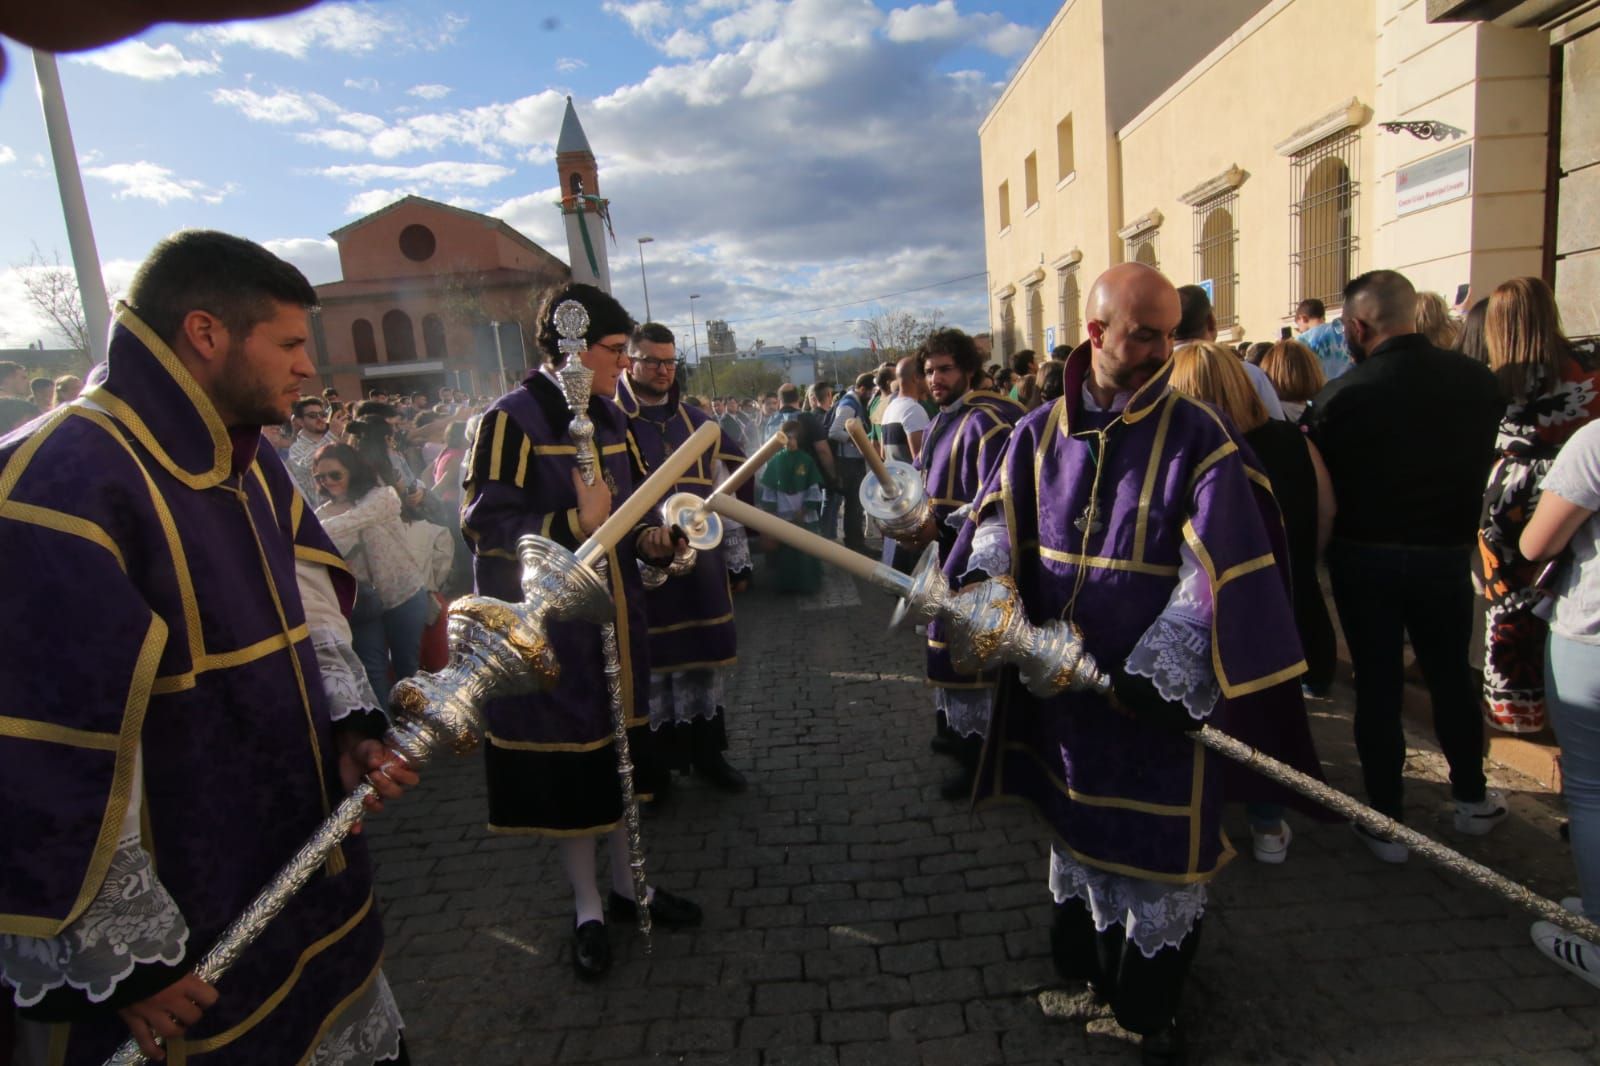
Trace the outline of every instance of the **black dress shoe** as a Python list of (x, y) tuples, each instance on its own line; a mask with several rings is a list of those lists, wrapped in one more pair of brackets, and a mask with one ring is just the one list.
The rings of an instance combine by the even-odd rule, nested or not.
[(576, 926), (573, 939), (573, 964), (577, 976), (585, 980), (597, 980), (606, 975), (611, 965), (611, 955), (606, 925), (603, 921), (591, 920)]
[(695, 771), (708, 782), (721, 791), (736, 794), (747, 790), (747, 781), (745, 776), (727, 762), (720, 752), (695, 762)]
[(975, 773), (964, 768), (943, 782), (940, 789), (941, 795), (944, 799), (957, 802), (970, 801), (975, 782)]
[[(651, 898), (649, 908), (653, 923), (667, 929), (697, 928), (703, 921), (703, 912), (696, 903), (657, 887)], [(611, 918), (620, 923), (636, 924), (638, 920), (638, 905), (632, 900), (628, 899), (613, 891), (610, 896), (609, 911)]]
[(1182, 1066), (1186, 1061), (1186, 1047), (1182, 1031), (1177, 1022), (1173, 1020), (1156, 1032), (1143, 1036), (1141, 1044), (1141, 1066)]
[(961, 747), (959, 743), (954, 737), (942, 734), (936, 734), (930, 741), (930, 749), (936, 753), (960, 758), (961, 752)]

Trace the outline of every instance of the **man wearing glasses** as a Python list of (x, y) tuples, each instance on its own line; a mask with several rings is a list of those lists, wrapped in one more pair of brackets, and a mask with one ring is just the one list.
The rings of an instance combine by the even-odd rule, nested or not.
[[(699, 553), (694, 569), (646, 592), (651, 677), (650, 720), (662, 769), (656, 790), (659, 795), (670, 782), (670, 770), (694, 771), (718, 789), (735, 794), (746, 787), (745, 777), (726, 761), (727, 738), (723, 703), (725, 674), (736, 660), (736, 638), (726, 545)], [(665, 325), (651, 322), (638, 326), (630, 337), (631, 364), (617, 393), (618, 404), (629, 414), (629, 431), (647, 473), (653, 470), (703, 424), (713, 420), (709, 414), (682, 402), (676, 379), (675, 337)], [(725, 432), (716, 448), (686, 473), (673, 489), (705, 497), (724, 475), (745, 460), (745, 451)], [(738, 492), (749, 503), (755, 502), (752, 482)]]
[(311, 472), (312, 459), (317, 449), (325, 444), (334, 442), (335, 438), (329, 428), (327, 407), (323, 398), (312, 396), (295, 401), (291, 422), (296, 434), (288, 450), (287, 465), (297, 485), (309, 500), (317, 500)]

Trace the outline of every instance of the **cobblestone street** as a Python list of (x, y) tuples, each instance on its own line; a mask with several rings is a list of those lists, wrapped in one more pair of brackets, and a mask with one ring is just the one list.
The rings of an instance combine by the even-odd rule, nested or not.
[[(631, 927), (613, 931), (614, 971), (601, 985), (582, 985), (570, 968), (571, 901), (552, 846), (535, 838), (495, 838), (487, 834), (480, 759), (440, 762), (417, 793), (370, 825), (388, 934), (388, 973), (406, 1018), (416, 1063), (672, 1063), (741, 1066), (962, 1066), (1083, 1061), (1138, 1062), (1135, 1042), (1058, 981), (1048, 957), (1047, 841), (1040, 822), (1020, 807), (971, 813), (938, 797), (938, 784), (955, 764), (929, 751), (931, 700), (922, 683), (919, 640), (908, 632), (885, 635), (891, 602), (833, 572), (816, 597), (780, 597), (760, 587), (739, 599), (740, 667), (730, 690), (730, 760), (750, 775), (750, 792), (728, 797), (686, 778), (665, 810), (644, 823), (651, 880), (704, 905), (706, 925), (693, 933), (658, 933), (650, 956)], [(1215, 884), (1185, 1012), (1194, 1060), (1215, 1063), (1600, 1062), (1600, 994), (1545, 962), (1528, 941), (1529, 915), (1414, 856), (1406, 867), (1381, 866), (1342, 824), (1317, 824), (1291, 814), (1297, 836), (1285, 866), (1254, 864), (1241, 809), (1231, 808), (1227, 828), (1244, 852)], [(1555, 898), (1574, 892), (1569, 854), (1557, 834), (1559, 803), (1526, 780), (1498, 771), (1493, 782), (1515, 792), (1513, 819), (1486, 839), (1454, 835), (1438, 756), (1415, 746), (1408, 767), (1411, 824)], [(1358, 785), (1346, 683), (1313, 707), (1316, 736), (1332, 783), (1350, 792)]]

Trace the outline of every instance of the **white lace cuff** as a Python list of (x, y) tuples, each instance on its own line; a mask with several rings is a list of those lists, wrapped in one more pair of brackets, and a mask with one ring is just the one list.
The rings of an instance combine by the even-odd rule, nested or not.
[(966, 570), (961, 576), (962, 582), (1010, 574), (1011, 569), (1011, 549), (1008, 532), (1003, 516), (991, 516), (980, 523), (973, 537)]
[(1139, 640), (1124, 664), (1128, 673), (1150, 679), (1164, 700), (1182, 704), (1193, 719), (1202, 720), (1211, 712), (1221, 694), (1211, 655), (1211, 628), (1213, 605), (1209, 579), (1187, 544), (1180, 545), (1180, 578), (1165, 608)]
[(383, 713), (383, 705), (376, 697), (364, 668), (352, 647), (335, 628), (312, 624), (309, 633), (318, 662), (331, 720), (337, 722), (356, 713)]
[(1122, 925), (1127, 939), (1135, 944), (1146, 958), (1152, 958), (1163, 948), (1180, 946), (1204, 914), (1206, 899), (1205, 884), (1173, 885), (1109, 873), (1078, 862), (1053, 845), (1051, 851), (1050, 887), (1056, 904), (1078, 897), (1089, 907), (1097, 931), (1102, 932), (1114, 925)]
[(51, 991), (66, 985), (85, 993), (91, 1003), (102, 1003), (137, 966), (160, 962), (174, 966), (183, 960), (189, 929), (174, 900), (157, 879), (148, 855), (134, 837), (120, 841), (100, 890), (83, 914), (56, 937), (42, 938), (0, 934), (0, 977), (15, 988), (15, 1004), (25, 1008), (37, 1004)]

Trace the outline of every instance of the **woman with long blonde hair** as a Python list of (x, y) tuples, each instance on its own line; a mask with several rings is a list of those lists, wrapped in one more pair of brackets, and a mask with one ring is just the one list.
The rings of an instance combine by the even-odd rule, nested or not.
[[(1172, 355), (1171, 387), (1182, 394), (1214, 405), (1230, 420), (1265, 468), (1281, 512), (1288, 541), (1289, 565), (1296, 620), (1308, 668), (1303, 681), (1307, 694), (1325, 698), (1331, 686), (1336, 658), (1336, 639), (1317, 576), (1317, 562), (1330, 534), (1335, 510), (1331, 482), (1318, 450), (1298, 428), (1287, 422), (1270, 418), (1237, 357), (1231, 350), (1210, 342), (1198, 342), (1181, 347)], [(1249, 808), (1255, 858), (1268, 863), (1282, 862), (1291, 836), (1279, 805), (1251, 804)]]
[(1489, 365), (1500, 381), (1508, 403), (1496, 437), (1497, 457), (1488, 478), (1479, 526), (1476, 578), (1485, 598), (1484, 697), (1486, 721), (1507, 732), (1535, 732), (1545, 725), (1544, 658), (1549, 626), (1534, 613), (1546, 593), (1540, 565), (1523, 558), (1518, 541), (1539, 500), (1540, 484), (1561, 447), (1577, 430), (1600, 414), (1600, 374), (1585, 370), (1573, 356), (1550, 286), (1537, 277), (1519, 277), (1503, 283), (1489, 297), (1483, 325)]

